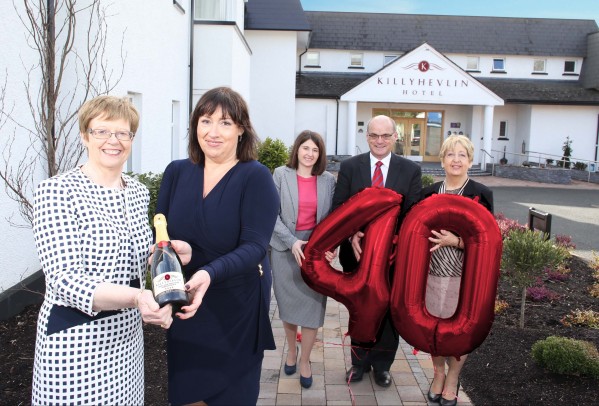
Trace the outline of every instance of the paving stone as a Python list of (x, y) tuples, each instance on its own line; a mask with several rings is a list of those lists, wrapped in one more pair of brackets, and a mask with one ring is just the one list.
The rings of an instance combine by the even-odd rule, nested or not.
[(301, 405), (301, 395), (297, 394), (279, 394), (277, 397), (276, 402), (276, 406), (280, 406)]
[(423, 394), (418, 386), (397, 386), (397, 390), (402, 401), (419, 402), (426, 401)]
[(301, 394), (301, 387), (299, 381), (299, 377), (294, 379), (280, 379), (278, 386), (278, 391), (277, 389), (278, 394)]
[(342, 400), (349, 400), (350, 396), (349, 391), (347, 385), (329, 385), (325, 385), (327, 401), (331, 401)]

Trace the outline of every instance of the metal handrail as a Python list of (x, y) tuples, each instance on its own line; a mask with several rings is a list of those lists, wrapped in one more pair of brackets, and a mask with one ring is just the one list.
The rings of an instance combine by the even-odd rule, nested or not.
[(484, 149), (482, 149), (480, 150), (484, 153), (483, 158), (483, 164), (486, 172), (486, 156), (488, 156), (491, 160), (492, 166), (492, 170), (491, 174), (494, 176), (495, 173), (494, 172), (495, 165), (494, 156)]
[[(513, 156), (522, 158), (521, 163), (528, 162), (532, 162), (529, 159), (531, 154), (538, 154), (538, 159), (537, 163), (538, 167), (543, 168), (547, 164), (541, 163), (541, 158), (546, 156), (551, 157), (559, 157), (560, 159), (555, 160), (556, 164), (562, 161), (565, 162), (565, 160), (562, 160), (563, 156), (544, 153), (532, 151), (525, 151), (525, 153), (517, 153), (495, 150), (491, 150), (494, 152), (502, 153)], [(569, 157), (571, 166), (575, 165), (573, 161), (586, 163), (587, 182), (590, 182), (591, 172), (591, 164), (593, 164), (595, 172), (599, 167), (599, 161), (595, 161), (579, 158)], [(561, 168), (569, 169), (564, 166)]]

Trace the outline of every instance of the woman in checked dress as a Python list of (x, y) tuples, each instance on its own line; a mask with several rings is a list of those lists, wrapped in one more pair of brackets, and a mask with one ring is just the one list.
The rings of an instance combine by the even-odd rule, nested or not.
[[(100, 96), (85, 103), (78, 112), (81, 138), (90, 158), (84, 165), (44, 181), (37, 187), (34, 198), (34, 238), (46, 281), (46, 292), (38, 320), (32, 390), (32, 404), (87, 404), (138, 405), (144, 402), (143, 342), (142, 321), (168, 328), (172, 321), (170, 305), (160, 309), (150, 290), (140, 289), (140, 281), (145, 281), (145, 272), (152, 234), (148, 225), (147, 210), (150, 195), (143, 185), (120, 172), (128, 157), (139, 120), (138, 112), (127, 99), (110, 96)], [(176, 241), (175, 246), (185, 249), (190, 246)], [(188, 254), (180, 251), (183, 261), (189, 261)]]

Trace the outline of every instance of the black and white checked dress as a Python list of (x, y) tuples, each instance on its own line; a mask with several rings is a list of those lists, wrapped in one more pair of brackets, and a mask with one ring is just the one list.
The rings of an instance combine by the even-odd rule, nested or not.
[(32, 404), (78, 404), (131, 405), (144, 404), (143, 338), (141, 315), (137, 309), (95, 312), (92, 308), (94, 291), (99, 283), (104, 282), (139, 287), (140, 281), (144, 281), (148, 252), (152, 236), (147, 217), (149, 195), (145, 186), (123, 174), (126, 187), (122, 189), (105, 188), (94, 183), (77, 168), (42, 182), (36, 190), (34, 198), (34, 234), (36, 246), (46, 280), (45, 299), (39, 313), (32, 388)]

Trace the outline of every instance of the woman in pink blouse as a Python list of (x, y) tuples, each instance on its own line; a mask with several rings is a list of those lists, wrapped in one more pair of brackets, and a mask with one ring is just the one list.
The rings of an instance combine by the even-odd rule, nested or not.
[[(284, 371), (287, 376), (296, 373), (298, 361), (300, 372), (300, 384), (305, 388), (312, 386), (312, 375), (310, 361), (310, 354), (314, 344), (319, 327), (323, 326), (326, 302), (326, 297), (314, 291), (306, 285), (302, 278), (300, 269), (304, 256), (302, 250), (314, 228), (330, 212), (335, 185), (335, 177), (326, 170), (326, 152), (322, 137), (313, 131), (305, 130), (299, 134), (295, 141), (287, 165), (276, 168), (273, 175), (274, 181), (280, 197), (280, 211), (270, 243), (272, 248), (271, 259), (273, 273), (274, 291), (278, 305), (280, 318), (283, 322), (288, 346), (288, 351)], [(302, 327), (301, 354), (299, 361), (296, 339), (298, 325)]]

